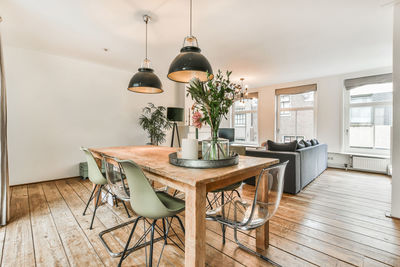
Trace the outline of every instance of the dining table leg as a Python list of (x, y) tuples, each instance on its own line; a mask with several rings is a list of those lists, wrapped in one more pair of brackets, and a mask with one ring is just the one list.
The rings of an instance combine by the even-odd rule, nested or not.
[[(264, 225), (258, 228), (256, 228), (256, 247), (258, 252), (263, 252), (268, 248), (269, 244), (269, 221), (267, 221)], [(266, 203), (268, 202), (268, 178), (263, 176), (260, 180), (260, 185), (259, 183), (258, 191), (257, 200), (261, 202)]]
[(206, 245), (205, 241), (206, 237), (206, 223), (205, 219), (206, 207), (206, 186), (202, 184), (187, 188), (185, 196), (185, 267), (201, 267), (205, 266), (205, 251)]

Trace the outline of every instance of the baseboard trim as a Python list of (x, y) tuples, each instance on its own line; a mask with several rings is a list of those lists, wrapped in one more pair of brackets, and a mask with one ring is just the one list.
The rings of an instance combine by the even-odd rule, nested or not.
[(9, 186), (12, 187), (28, 185), (41, 183), (53, 181), (69, 179), (74, 178), (81, 178), (81, 176), (71, 176), (73, 177), (58, 178), (47, 180), (35, 181), (35, 182), (19, 184), (11, 185)]
[(389, 211), (385, 213), (385, 215), (386, 217), (398, 220), (400, 220), (400, 218), (396, 217), (393, 217)]

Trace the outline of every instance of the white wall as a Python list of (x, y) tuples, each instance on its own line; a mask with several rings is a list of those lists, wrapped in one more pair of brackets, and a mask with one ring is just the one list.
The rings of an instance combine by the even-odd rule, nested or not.
[(394, 42), (393, 46), (394, 50), (393, 68), (394, 80), (393, 103), (393, 132), (392, 155), (392, 163), (393, 167), (392, 182), (392, 202), (391, 215), (395, 217), (400, 218), (400, 3), (395, 6), (394, 10)]
[(125, 145), (143, 145), (148, 141), (145, 132), (138, 126), (138, 118), (141, 113), (141, 109), (149, 102), (166, 106), (183, 106), (183, 90), (175, 89), (176, 85), (166, 79), (162, 79), (165, 92), (160, 95), (148, 95), (132, 93), (126, 89), (130, 78), (136, 70), (130, 72), (84, 61), (8, 46), (4, 48), (6, 77), (8, 93), (8, 124), (10, 175), (10, 185), (28, 183), (78, 175), (78, 163), (85, 160), (79, 146), (95, 147)]
[(250, 90), (259, 92), (259, 107), (258, 111), (259, 135), (259, 144), (269, 139), (274, 141), (275, 129), (275, 89), (310, 84), (317, 84), (317, 102), (316, 121), (317, 127), (316, 132), (316, 136), (320, 142), (327, 143), (329, 152), (341, 152), (343, 144), (342, 140), (343, 124), (343, 91), (344, 87), (343, 82), (345, 79), (392, 72), (391, 67), (387, 67), (376, 69), (325, 77), (317, 78), (294, 82), (291, 82), (257, 88)]

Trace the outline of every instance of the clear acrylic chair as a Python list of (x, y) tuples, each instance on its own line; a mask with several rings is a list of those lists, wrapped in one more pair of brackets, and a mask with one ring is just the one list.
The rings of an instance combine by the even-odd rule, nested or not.
[[(273, 217), (277, 210), (283, 193), (284, 179), (284, 175), (288, 160), (286, 162), (269, 167), (262, 170), (256, 181), (256, 185), (254, 197), (251, 204), (241, 200), (233, 200), (212, 210), (207, 211), (206, 216), (208, 220), (216, 221), (227, 227), (233, 228), (235, 241), (240, 248), (256, 255), (274, 265), (279, 266), (280, 265), (252, 249), (244, 245), (238, 240), (237, 233), (240, 230), (249, 231), (260, 227)], [(267, 185), (268, 189), (265, 196), (261, 196), (259, 191), (260, 185)], [(262, 199), (267, 199), (267, 202), (259, 201)]]
[(103, 156), (105, 167), (105, 171), (106, 177), (108, 184), (108, 186), (115, 200), (116, 206), (118, 206), (118, 200), (121, 201), (129, 218), (131, 217), (124, 201), (130, 201), (129, 188), (126, 179), (126, 177), (118, 166), (118, 164), (115, 160), (115, 158), (104, 155)]
[[(105, 168), (105, 174), (108, 184), (110, 190), (114, 197), (116, 205), (116, 207), (119, 199), (122, 202), (129, 219), (131, 217), (124, 201), (130, 201), (130, 194), (129, 187), (127, 182), (126, 177), (121, 168), (116, 158), (103, 155), (103, 160)], [(121, 256), (123, 251), (115, 252), (111, 249), (105, 240), (104, 235), (111, 232), (135, 222), (136, 220), (135, 218), (134, 220), (123, 223), (107, 229), (100, 232), (99, 235), (101, 241), (105, 247), (108, 253), (113, 257), (117, 257)]]

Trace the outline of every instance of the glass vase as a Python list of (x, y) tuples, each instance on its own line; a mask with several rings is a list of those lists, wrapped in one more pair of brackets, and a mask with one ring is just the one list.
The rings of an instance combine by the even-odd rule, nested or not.
[(229, 141), (228, 139), (218, 138), (209, 138), (211, 139), (203, 140), (202, 143), (202, 156), (203, 160), (216, 160), (225, 159), (229, 157)]

